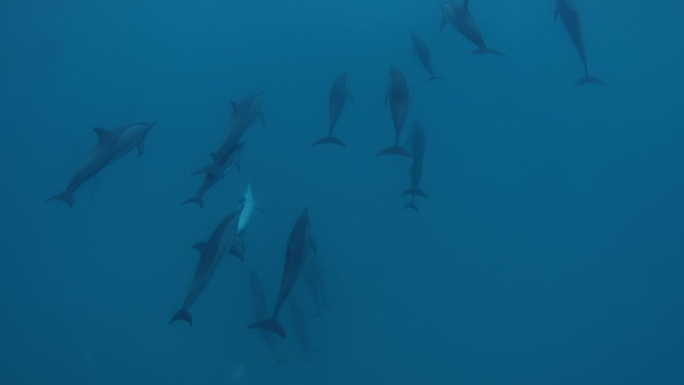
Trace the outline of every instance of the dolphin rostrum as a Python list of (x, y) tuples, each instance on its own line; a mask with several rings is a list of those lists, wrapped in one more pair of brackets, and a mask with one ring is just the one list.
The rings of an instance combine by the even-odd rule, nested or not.
[(305, 260), (306, 253), (310, 247), (316, 255), (316, 245), (310, 233), (310, 224), (308, 212), (308, 207), (298, 218), (292, 229), (287, 245), (285, 263), (281, 280), (280, 288), (276, 303), (271, 317), (256, 322), (249, 325), (248, 328), (259, 328), (269, 330), (285, 338), (286, 334), (284, 329), (276, 319), (283, 305), (287, 299), (298, 280)]
[(396, 154), (411, 157), (410, 152), (399, 145), (399, 137), (407, 114), (410, 97), (406, 78), (400, 70), (392, 66), (390, 69), (390, 84), (385, 99), (385, 103), (389, 103), (395, 129), (395, 140), (394, 145), (386, 148), (378, 152), (376, 156), (391, 154)]
[(192, 327), (192, 317), (188, 310), (207, 286), (223, 256), (233, 247), (237, 234), (237, 226), (238, 220), (242, 206), (235, 211), (229, 214), (220, 222), (211, 235), (208, 241), (194, 244), (193, 247), (200, 252), (200, 258), (190, 288), (187, 293), (182, 309), (175, 313), (169, 322), (170, 324), (178, 320), (184, 320)]
[(441, 32), (447, 23), (472, 42), (479, 47), (472, 54), (493, 54), (506, 56), (501, 52), (488, 48), (474, 20), (469, 12), (469, 0), (464, 0), (459, 6), (450, 1), (441, 2), (440, 5), (443, 15), (440, 27)]
[(579, 55), (583, 65), (585, 75), (576, 82), (576, 87), (590, 83), (605, 85), (603, 81), (589, 74), (585, 49), (583, 41), (578, 12), (571, 0), (556, 0), (556, 18), (560, 17), (565, 27), (567, 32), (575, 47)]
[(218, 180), (222, 178), (227, 170), (234, 164), (239, 168), (239, 157), (242, 151), (243, 143), (238, 143), (232, 147), (231, 151), (227, 153), (223, 153), (224, 159), (214, 159), (214, 164), (194, 172), (193, 175), (205, 173), (203, 180), (194, 196), (188, 199), (181, 204), (196, 203), (199, 207), (203, 207), (203, 196)]
[(431, 57), (429, 49), (425, 42), (418, 34), (411, 30), (410, 32), (412, 37), (413, 45), (413, 57), (418, 56), (421, 63), (430, 76), (429, 80), (442, 79), (441, 77), (435, 76), (432, 67)]
[(332, 136), (333, 131), (340, 116), (343, 110), (347, 100), (353, 101), (353, 100), (347, 86), (347, 72), (345, 71), (336, 78), (330, 90), (329, 103), (329, 128), (327, 136), (314, 142), (312, 146), (325, 143), (330, 143), (339, 145), (344, 147), (345, 145), (342, 141)]
[(411, 202), (404, 206), (404, 208), (410, 208), (419, 211), (414, 201), (416, 196), (421, 196), (427, 198), (427, 196), (423, 190), (419, 187), (422, 175), (422, 169), (425, 145), (425, 137), (424, 130), (421, 124), (414, 120), (411, 134), (409, 140), (413, 157), (413, 163), (410, 171), (411, 187), (402, 193), (403, 196), (407, 195), (411, 195)]
[(98, 142), (85, 161), (72, 177), (65, 191), (54, 196), (45, 201), (59, 200), (63, 201), (71, 208), (74, 203), (73, 193), (85, 183), (102, 170), (137, 147), (138, 158), (142, 156), (144, 152), (144, 140), (150, 130), (157, 122), (151, 123), (139, 123), (123, 126), (113, 130), (108, 130), (101, 128), (96, 128), (92, 130), (98, 135)]

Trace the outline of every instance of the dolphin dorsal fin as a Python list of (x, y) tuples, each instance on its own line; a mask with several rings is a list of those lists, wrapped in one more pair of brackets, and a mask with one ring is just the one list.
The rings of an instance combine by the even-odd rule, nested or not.
[(101, 144), (111, 140), (112, 136), (113, 138), (113, 133), (110, 131), (103, 128), (97, 127), (92, 130), (97, 134), (98, 138), (98, 143)]

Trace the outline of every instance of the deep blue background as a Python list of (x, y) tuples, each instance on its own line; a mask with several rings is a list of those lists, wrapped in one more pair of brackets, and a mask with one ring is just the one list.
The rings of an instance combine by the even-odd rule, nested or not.
[[(0, 384), (296, 384), (313, 382), (334, 384), (684, 384), (684, 219), (684, 42), (683, 3), (670, 0), (578, 0), (591, 71), (608, 85), (572, 88), (583, 70), (561, 22), (554, 22), (554, 1), (471, 0), (471, 10), (490, 46), (510, 56), (471, 56), (473, 46), (449, 27), (439, 34), (440, 11), (436, 3), (421, 1), (178, 1), (0, 0), (0, 250)], [(254, 322), (247, 273), (250, 265), (265, 281), (269, 303), (275, 299), (287, 238), (295, 218), (308, 205), (331, 305), (324, 317), (310, 321), (310, 338), (318, 353), (307, 361), (293, 338), (277, 343), (288, 362), (272, 370), (272, 355), (247, 323)], [(166, 322), (181, 304), (198, 257), (191, 245), (206, 238), (223, 216), (235, 207), (249, 181), (264, 213), (257, 213), (246, 235), (247, 261), (225, 258), (206, 291), (193, 307), (194, 327)], [(421, 120), (428, 134), (423, 186), (430, 198), (418, 200), (419, 214), (402, 209), (410, 161), (397, 157), (375, 158), (374, 153), (394, 140), (389, 110), (383, 103), (390, 64), (406, 73), (413, 99), (408, 118)], [(206, 164), (230, 117), (230, 102), (265, 88), (265, 127), (257, 122), (246, 134), (241, 173), (232, 172), (206, 195), (205, 209), (178, 205), (193, 194), (200, 180), (189, 173)], [(96, 140), (92, 127), (112, 128), (142, 120), (159, 120), (147, 138), (144, 157), (126, 156), (75, 194), (75, 208), (44, 200), (62, 190)], [(347, 69), (354, 103), (348, 105), (335, 131), (348, 148), (309, 146), (327, 130), (327, 97), (333, 78)], [(447, 80), (432, 82), (411, 53), (410, 28), (422, 35), (432, 50), (435, 72)], [(312, 312), (305, 290), (295, 292)]]

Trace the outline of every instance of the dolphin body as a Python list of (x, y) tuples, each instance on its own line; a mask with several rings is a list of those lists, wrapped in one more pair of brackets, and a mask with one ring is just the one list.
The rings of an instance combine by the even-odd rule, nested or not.
[(423, 39), (419, 35), (413, 31), (410, 31), (412, 37), (413, 47), (413, 56), (416, 57), (417, 55), (421, 63), (430, 76), (429, 82), (430, 81), (443, 78), (434, 75), (432, 67), (431, 57), (429, 49), (427, 45)]
[(214, 159), (214, 164), (194, 172), (193, 175), (205, 173), (205, 175), (195, 195), (182, 203), (181, 206), (190, 203), (194, 203), (203, 208), (203, 195), (222, 178), (227, 170), (233, 165), (239, 168), (239, 157), (243, 147), (243, 143), (238, 143), (232, 147), (231, 151), (227, 153), (223, 153), (225, 159)]
[(188, 291), (182, 308), (174, 314), (169, 323), (170, 324), (178, 320), (184, 320), (192, 327), (192, 317), (188, 310), (201, 294), (209, 282), (222, 258), (234, 245), (237, 235), (237, 224), (241, 208), (229, 214), (220, 222), (211, 235), (208, 241), (194, 244), (193, 248), (197, 249), (200, 253), (200, 259), (189, 290)]
[[(258, 319), (263, 319), (268, 317), (267, 304), (264, 290), (262, 282), (254, 272), (250, 270), (249, 274), (250, 286), (254, 301), (254, 316)], [(273, 353), (276, 359), (275, 366), (284, 361), (278, 354), (273, 337), (275, 336), (270, 332), (260, 328), (260, 333), (265, 343)]]
[(280, 288), (276, 303), (271, 317), (248, 325), (249, 329), (254, 328), (267, 329), (285, 338), (286, 334), (284, 329), (276, 319), (283, 305), (287, 299), (298, 280), (305, 260), (306, 253), (310, 247), (316, 255), (317, 251), (316, 245), (310, 234), (310, 224), (308, 212), (308, 207), (298, 218), (292, 229), (287, 245), (285, 263), (281, 280)]
[(251, 185), (248, 184), (247, 189), (244, 196), (240, 202), (242, 209), (238, 218), (237, 231), (237, 237), (233, 246), (230, 251), (230, 253), (238, 257), (239, 259), (244, 260), (245, 247), (244, 240), (242, 237), (252, 217), (255, 210), (259, 209), (257, 205), (251, 190)]
[(347, 72), (345, 71), (336, 78), (331, 88), (329, 99), (329, 118), (330, 120), (328, 134), (327, 136), (314, 142), (311, 146), (326, 143), (336, 144), (344, 147), (345, 145), (342, 141), (336, 138), (332, 135), (335, 126), (345, 106), (347, 100), (353, 101), (353, 100), (347, 86)]
[(573, 3), (569, 0), (556, 0), (556, 19), (560, 16), (562, 22), (579, 55), (583, 65), (585, 75), (577, 81), (575, 87), (591, 83), (605, 85), (605, 83), (600, 79), (590, 75), (588, 69), (586, 54), (581, 31), (578, 13)]
[(71, 178), (65, 191), (54, 196), (45, 201), (59, 200), (64, 202), (71, 208), (74, 203), (73, 193), (85, 183), (105, 168), (137, 147), (138, 158), (142, 156), (144, 152), (144, 141), (150, 129), (157, 123), (155, 121), (150, 123), (139, 123), (123, 126), (113, 130), (108, 130), (101, 128), (94, 128), (93, 130), (98, 137), (98, 142), (92, 150), (89, 156)]
[(474, 20), (469, 12), (469, 0), (464, 0), (459, 7), (451, 1), (440, 2), (440, 5), (443, 15), (439, 31), (443, 31), (444, 27), (447, 23), (472, 42), (479, 47), (472, 54), (493, 54), (506, 56), (501, 52), (488, 48)]
[(411, 184), (410, 188), (403, 192), (402, 196), (411, 195), (411, 202), (404, 206), (404, 208), (410, 208), (419, 211), (414, 201), (416, 196), (421, 196), (427, 198), (427, 196), (423, 190), (419, 187), (422, 175), (422, 169), (425, 145), (425, 135), (424, 130), (421, 124), (414, 120), (411, 134), (409, 140), (413, 157), (413, 163), (410, 172), (410, 176)]
[(410, 152), (399, 145), (399, 137), (407, 114), (410, 97), (406, 78), (400, 70), (392, 66), (390, 69), (390, 83), (385, 100), (385, 104), (389, 103), (395, 129), (395, 141), (394, 145), (386, 148), (379, 151), (376, 156), (392, 154), (402, 155), (407, 157), (411, 157)]

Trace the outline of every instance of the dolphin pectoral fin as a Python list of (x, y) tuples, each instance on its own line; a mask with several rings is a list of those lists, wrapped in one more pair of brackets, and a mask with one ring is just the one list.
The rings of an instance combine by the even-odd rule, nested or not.
[(596, 77), (586, 74), (586, 75), (577, 81), (575, 85), (576, 88), (586, 84), (591, 84), (589, 83), (604, 85), (606, 84), (600, 79)]
[(137, 146), (137, 157), (140, 158), (144, 153), (144, 148), (145, 150), (144, 144), (145, 143), (141, 141)]
[(389, 147), (388, 147), (379, 151), (376, 155), (376, 157), (378, 157), (384, 155), (391, 155), (389, 154), (401, 155), (405, 156), (409, 158), (413, 158), (413, 157), (409, 151), (397, 145)]
[(417, 212), (419, 212), (418, 208), (415, 204), (415, 203), (412, 202), (407, 204), (404, 207), (404, 209), (412, 209), (416, 211)]
[(506, 57), (507, 55), (504, 54), (498, 51), (486, 47), (482, 47), (477, 49), (472, 52), (474, 54), (492, 54)]
[(71, 193), (67, 192), (63, 192), (49, 198), (44, 202), (48, 202), (52, 201), (57, 200), (65, 202), (68, 206), (70, 208), (72, 208), (74, 203), (73, 195)]
[(105, 129), (103, 128), (97, 127), (92, 130), (97, 134), (98, 138), (98, 144), (102, 144), (107, 142), (111, 140), (114, 136), (111, 131)]
[(281, 336), (281, 338), (285, 339), (286, 333), (284, 329), (274, 318), (270, 318), (262, 321), (258, 321), (247, 326), (248, 329), (258, 328), (261, 329), (265, 329), (273, 332)]
[(195, 203), (196, 204), (201, 208), (203, 207), (203, 198), (199, 196), (195, 196), (193, 197), (188, 199), (181, 203), (181, 206), (191, 203)]
[(244, 255), (246, 250), (244, 241), (241, 236), (236, 236), (235, 240), (230, 250), (230, 254), (234, 255), (235, 256), (242, 261), (244, 261)]
[(173, 316), (169, 322), (169, 325), (176, 321), (181, 320), (186, 321), (192, 328), (192, 317), (188, 310), (184, 309), (181, 309), (173, 315)]
[(205, 242), (200, 242), (193, 244), (193, 246), (192, 247), (196, 249), (201, 253), (199, 254), (205, 254), (207, 251), (207, 243)]
[(222, 177), (225, 175), (223, 170), (220, 168), (214, 165), (210, 165), (210, 166), (205, 167), (195, 171), (190, 175), (205, 174), (212, 175), (220, 177)]
[(335, 144), (343, 147), (347, 146), (340, 140), (330, 135), (325, 137), (314, 142), (311, 146), (313, 146), (326, 143)]

